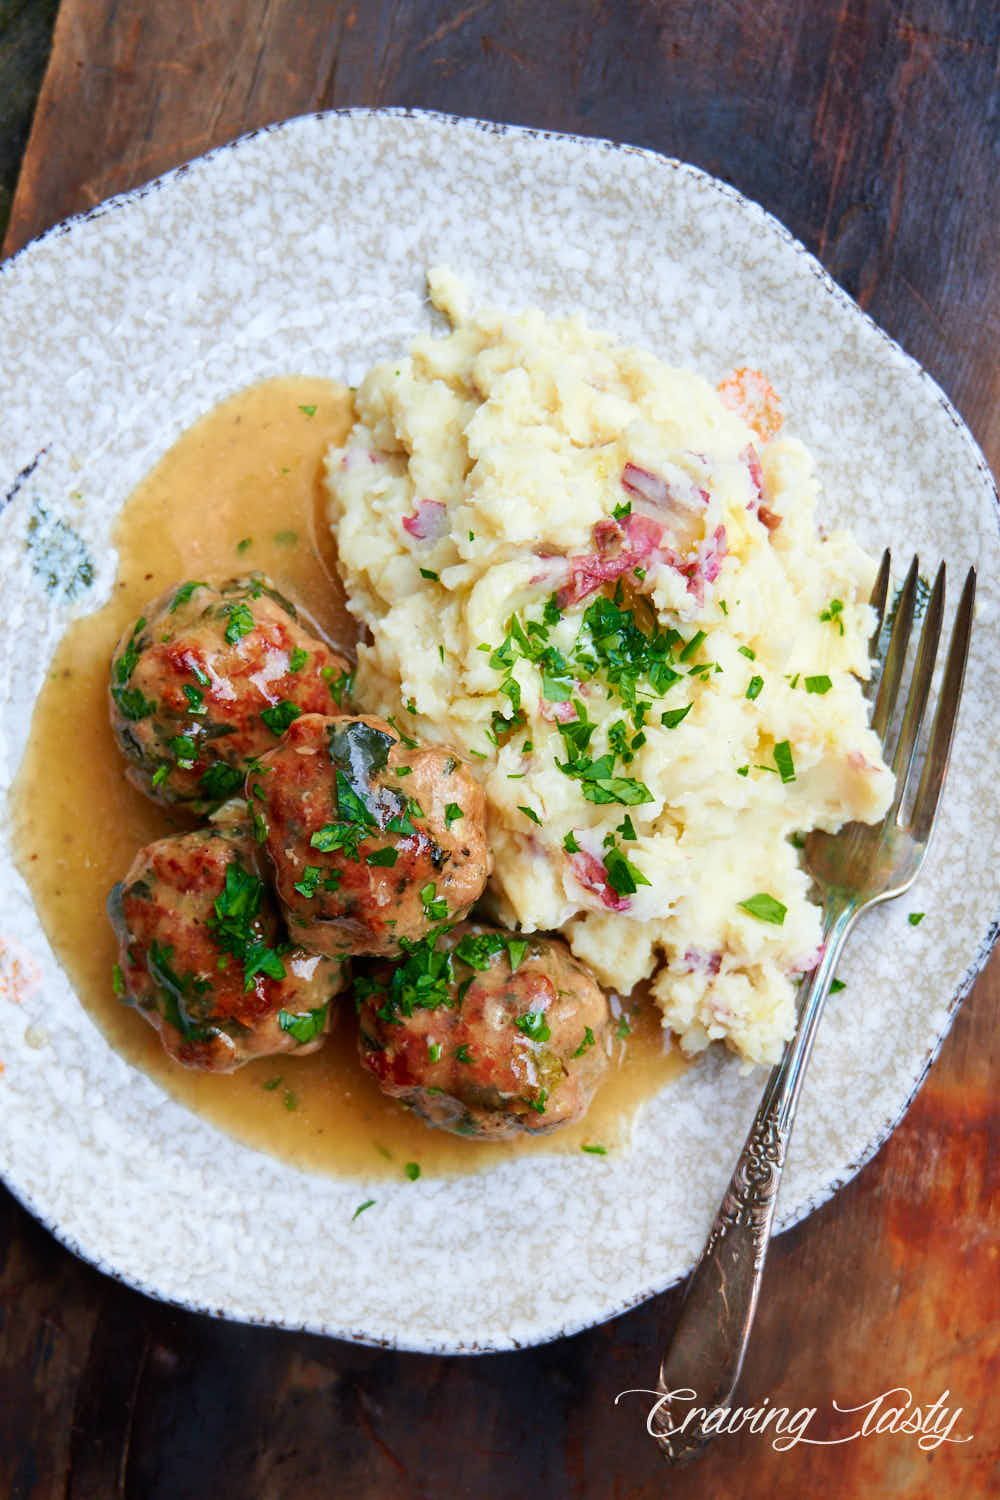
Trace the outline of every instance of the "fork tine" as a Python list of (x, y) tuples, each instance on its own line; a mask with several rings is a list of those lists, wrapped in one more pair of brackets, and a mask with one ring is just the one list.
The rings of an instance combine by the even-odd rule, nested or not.
[(958, 608), (926, 760), (916, 796), (912, 834), (919, 843), (929, 840), (936, 818), (940, 795), (949, 761), (966, 666), (972, 624), (976, 586), (976, 572), (970, 567)]
[(883, 554), (870, 599), (870, 605), (875, 610), (877, 621), (869, 643), (869, 657), (875, 657), (884, 620), (891, 569), (891, 553), (887, 547)]
[(880, 740), (884, 743), (898, 695), (913, 619), (920, 560), (914, 556), (899, 598), (872, 721), (872, 728)]
[(943, 561), (939, 567), (925, 615), (912, 679), (892, 768), (897, 780), (895, 807), (899, 807), (905, 792), (929, 696), (938, 646), (943, 615), (946, 583), (946, 570)]

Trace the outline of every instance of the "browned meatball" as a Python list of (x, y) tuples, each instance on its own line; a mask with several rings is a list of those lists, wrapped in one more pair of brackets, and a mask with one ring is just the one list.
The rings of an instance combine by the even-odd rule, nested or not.
[(133, 763), (128, 775), (141, 790), (160, 801), (194, 803), (201, 811), (219, 804), (240, 788), (251, 759), (272, 747), (290, 722), (302, 712), (326, 712), (345, 703), (350, 684), (350, 665), (301, 623), (298, 609), (262, 576), (254, 575), (216, 585), (192, 580), (175, 587), (152, 604), (119, 641), (112, 660), (110, 690), (111, 721), (122, 750)]
[(518, 935), (469, 923), (412, 948), (405, 961), (393, 967), (383, 964), (354, 982), (360, 1017), (359, 1048), (361, 1059), (385, 1093), (401, 1099), (432, 1124), (460, 1134), (496, 1139), (524, 1133), (544, 1134), (582, 1118), (608, 1063), (610, 1012), (607, 999), (591, 974), (559, 939)]
[(442, 747), (408, 748), (389, 724), (379, 718), (308, 716), (295, 720), (277, 747), (263, 756), (247, 779), (246, 793), (274, 868), (277, 890), (294, 940), (323, 954), (397, 955), (401, 942), (422, 939), (435, 925), (464, 916), (482, 892), (492, 864), (485, 841), (485, 801), (480, 787), (451, 751)]
[(109, 914), (119, 939), (118, 988), (159, 1031), (165, 1051), (184, 1066), (228, 1073), (256, 1057), (291, 1051), (303, 1055), (320, 1047), (336, 1016), (332, 1001), (346, 982), (341, 963), (293, 947), (285, 941), (280, 919), (261, 877), (258, 850), (248, 824), (217, 824), (190, 834), (161, 839), (140, 850), (126, 876), (109, 897)]

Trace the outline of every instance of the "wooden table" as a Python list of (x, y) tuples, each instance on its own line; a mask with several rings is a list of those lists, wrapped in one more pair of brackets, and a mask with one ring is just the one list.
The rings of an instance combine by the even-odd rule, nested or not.
[[(975, 987), (914, 1106), (880, 1155), (824, 1209), (775, 1243), (742, 1387), (745, 1401), (818, 1407), (812, 1437), (849, 1432), (830, 1403), (857, 1404), (903, 1384), (925, 1405), (948, 1389), (974, 1441), (926, 1453), (901, 1434), (779, 1453), (753, 1434), (724, 1438), (692, 1469), (670, 1475), (643, 1429), (644, 1406), (612, 1403), (619, 1390), (651, 1384), (678, 1301), (675, 1291), (603, 1327), (531, 1352), (470, 1359), (417, 1357), (205, 1319), (151, 1303), (72, 1259), (7, 1196), (0, 1205), (0, 1493), (14, 1500), (154, 1500), (450, 1497), (621, 1497), (982, 1496), (1000, 1494), (1000, 1428), (993, 1391), (1000, 1371), (1000, 965), (994, 961)], [(622, 139), (691, 160), (763, 203), (815, 252), (841, 284), (938, 379), (1000, 470), (1000, 195), (997, 184), (999, 10), (993, 0), (746, 0), (619, 0), (409, 0), (64, 0), (4, 249), (8, 254), (57, 221), (262, 123), (330, 106), (403, 104)]]

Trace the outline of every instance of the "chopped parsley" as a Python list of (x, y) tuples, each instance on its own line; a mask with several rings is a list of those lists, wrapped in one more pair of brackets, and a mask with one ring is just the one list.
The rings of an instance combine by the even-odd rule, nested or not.
[(738, 903), (739, 907), (758, 920), (779, 926), (783, 924), (787, 910), (786, 906), (771, 895), (766, 893), (759, 893)]
[(236, 546), (236, 551), (241, 554), (245, 552), (252, 544), (252, 537), (245, 537), (238, 542)]
[(587, 1025), (584, 1030), (584, 1034), (583, 1039), (578, 1047), (572, 1055), (573, 1058), (581, 1057), (589, 1048), (595, 1045), (595, 1037), (591, 1028)]
[(113, 992), (120, 997), (125, 995), (125, 985), (123, 973), (119, 964), (115, 963), (112, 970), (112, 984)]
[(365, 1201), (356, 1208), (352, 1216), (352, 1222), (356, 1220), (359, 1216), (371, 1207), (375, 1205), (376, 1200), (370, 1199)]
[(430, 1062), (436, 1062), (440, 1060), (442, 1048), (440, 1043), (432, 1042), (428, 1042), (428, 1054)]
[(206, 801), (222, 801), (234, 793), (243, 785), (244, 773), (236, 767), (220, 761), (208, 767), (199, 778), (198, 789)]
[(750, 680), (745, 695), (746, 699), (750, 700), (754, 700), (758, 697), (764, 686), (763, 678), (758, 675), (754, 675)]
[(156, 710), (156, 704), (145, 697), (141, 689), (132, 689), (115, 686), (111, 690), (115, 702), (123, 717), (131, 722), (136, 722), (153, 714)]
[(541, 819), (535, 810), (528, 806), (524, 805), (518, 805), (518, 809), (527, 817), (537, 825), (541, 827)]
[(660, 715), (660, 722), (662, 726), (668, 729), (672, 729), (678, 726), (690, 711), (693, 704), (689, 703), (682, 708), (666, 711)]
[(806, 676), (804, 682), (807, 693), (823, 695), (832, 689), (832, 681), (828, 675), (822, 674), (813, 676)]
[(188, 581), (181, 585), (175, 593), (169, 607), (168, 612), (172, 614), (189, 601), (196, 589), (209, 586), (205, 583), (200, 581)]
[(911, 912), (908, 916), (909, 925), (916, 927), (923, 919), (926, 913), (920, 912)]
[(829, 992), (830, 994), (834, 994), (838, 993), (846, 988), (846, 983), (838, 978), (834, 978), (831, 982)]
[(391, 868), (395, 865), (398, 856), (396, 848), (388, 846), (373, 851), (366, 856), (366, 863), (371, 866)]
[(542, 1011), (530, 1011), (515, 1018), (514, 1024), (518, 1030), (532, 1041), (541, 1042), (548, 1041), (551, 1037), (551, 1030)]
[(279, 1009), (277, 1020), (281, 1031), (291, 1035), (298, 1044), (303, 1045), (313, 1040), (322, 1033), (326, 1024), (329, 1006), (329, 1001), (320, 1007), (298, 1014)]
[(469, 1051), (468, 1044), (462, 1044), (455, 1049), (454, 1056), (460, 1062), (466, 1064), (472, 1064), (474, 1060)]
[(353, 689), (354, 673), (343, 671), (335, 675), (334, 667), (326, 666), (321, 671), (321, 675), (326, 682), (332, 699), (339, 708), (343, 706), (345, 698), (349, 697)]
[(610, 886), (620, 895), (630, 895), (635, 893), (639, 885), (649, 886), (651, 883), (639, 869), (627, 859), (620, 849), (611, 846), (605, 854), (604, 865)]
[(229, 603), (221, 606), (220, 614), (228, 619), (225, 634), (225, 641), (232, 646), (255, 629), (255, 620), (250, 610), (246, 604), (242, 603)]
[(429, 882), (421, 888), (419, 893), (423, 909), (424, 916), (431, 921), (438, 921), (446, 917), (448, 912), (447, 901), (443, 898), (437, 898), (435, 882)]
[(745, 645), (738, 646), (739, 653), (743, 655), (748, 659), (752, 661), (756, 660), (756, 653), (749, 647)]
[(796, 776), (790, 743), (786, 740), (775, 744), (774, 753), (775, 764), (783, 783), (788, 783), (796, 781)]
[(421, 577), (433, 581), (439, 581), (439, 574), (432, 570), (422, 567), (419, 570)]
[(278, 951), (270, 947), (259, 937), (255, 928), (259, 915), (264, 888), (263, 883), (255, 876), (246, 871), (234, 860), (227, 865), (223, 890), (213, 903), (214, 915), (208, 922), (221, 952), (230, 954), (243, 963), (244, 989), (250, 991), (256, 974), (261, 973), (272, 979), (279, 980), (285, 977), (285, 969)]
[(582, 1144), (581, 1149), (584, 1153), (596, 1155), (608, 1155), (607, 1148), (601, 1145)]
[(564, 836), (563, 845), (564, 850), (568, 853), (576, 853), (580, 852), (580, 846), (572, 830)]
[(183, 687), (183, 692), (188, 704), (189, 710), (192, 715), (200, 715), (205, 712), (203, 691), (199, 688), (185, 683)]
[(410, 1161), (406, 1163), (404, 1168), (406, 1177), (411, 1181), (415, 1181), (419, 1179), (421, 1175), (421, 1169), (419, 1163)]
[(317, 408), (316, 404), (301, 404), (297, 407), (303, 414), (310, 418), (315, 415)]
[(302, 711), (298, 705), (287, 700), (280, 700), (279, 702), (261, 711), (260, 717), (265, 724), (275, 735), (280, 737), (296, 718), (300, 716)]
[(632, 1029), (631, 1024), (624, 1012), (618, 1019), (615, 1034), (617, 1039), (625, 1041), (631, 1033)]
[(298, 673), (308, 660), (308, 652), (296, 646), (290, 654), (289, 659), (289, 673)]
[(171, 767), (166, 763), (162, 763), (153, 774), (151, 780), (152, 787), (158, 787), (166, 781), (171, 773)]
[(456, 802), (448, 802), (445, 808), (445, 816), (446, 826), (450, 829), (452, 822), (463, 818), (464, 814), (462, 809)]
[(169, 739), (168, 747), (175, 758), (179, 767), (183, 769), (191, 769), (196, 760), (198, 752), (194, 740), (189, 736), (180, 735)]
[(826, 609), (819, 614), (820, 621), (834, 623), (838, 626), (840, 635), (844, 635), (844, 626), (842, 618), (842, 612), (844, 607), (842, 599), (833, 598)]

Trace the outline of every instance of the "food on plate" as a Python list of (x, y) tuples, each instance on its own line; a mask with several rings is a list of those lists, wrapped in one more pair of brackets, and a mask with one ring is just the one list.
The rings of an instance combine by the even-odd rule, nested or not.
[(398, 955), (402, 943), (420, 940), (442, 922), (461, 920), (483, 892), (491, 862), (485, 839), (484, 796), (478, 784), (449, 747), (421, 745), (388, 722), (379, 718), (311, 715), (296, 718), (275, 748), (262, 755), (247, 779), (248, 800), (274, 870), (277, 890), (293, 940), (324, 954)]
[(590, 973), (558, 938), (518, 935), (470, 921), (409, 946), (406, 958), (394, 966), (380, 964), (355, 982), (360, 1014), (359, 1055), (384, 1092), (399, 1098), (433, 1124), (458, 1134), (497, 1139), (521, 1133), (543, 1134), (581, 1118), (608, 1065), (611, 1020), (608, 1000)]
[(409, 732), (467, 755), (485, 794), (494, 867), (487, 894), (490, 910), (509, 928), (562, 931), (575, 955), (622, 993), (648, 977), (664, 1019), (690, 1054), (719, 1038), (752, 1063), (773, 1061), (794, 1026), (794, 983), (821, 955), (821, 924), (795, 849), (801, 831), (881, 818), (894, 784), (867, 719), (862, 683), (868, 676), (873, 562), (846, 533), (817, 531), (814, 465), (801, 441), (781, 435), (779, 403), (767, 380), (744, 367), (715, 389), (703, 379), (589, 330), (580, 320), (473, 310), (467, 290), (451, 273), (430, 274), (431, 299), (452, 323), (450, 334), (417, 339), (409, 356), (374, 366), (356, 391), (357, 420), (347, 440), (327, 455), (329, 510), (350, 608), (371, 636), (359, 644), (355, 696), (366, 712), (389, 716), (406, 706)]
[(347, 705), (351, 666), (302, 621), (299, 609), (262, 575), (249, 575), (217, 584), (196, 580), (183, 581), (152, 603), (121, 637), (112, 659), (110, 689), (111, 720), (119, 745), (131, 762), (130, 779), (151, 797), (166, 803), (191, 803), (204, 810), (217, 806), (240, 789), (250, 760), (273, 746), (297, 715)]
[(335, 1000), (347, 978), (342, 963), (288, 944), (265, 880), (257, 844), (243, 804), (234, 801), (209, 828), (156, 841), (139, 851), (123, 881), (112, 889), (108, 910), (120, 944), (115, 987), (158, 1031), (165, 1051), (185, 1067), (227, 1073), (256, 1057), (289, 1052), (304, 1055), (320, 1047), (336, 1018)]

